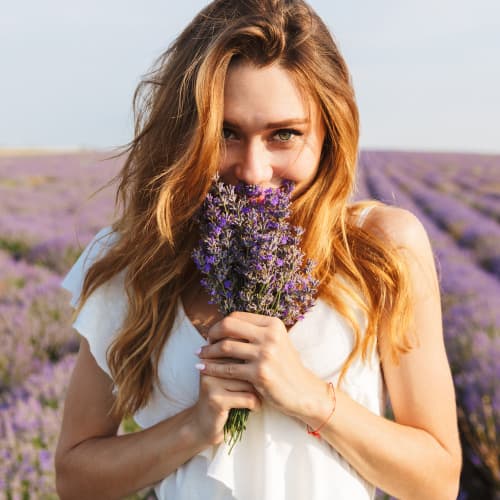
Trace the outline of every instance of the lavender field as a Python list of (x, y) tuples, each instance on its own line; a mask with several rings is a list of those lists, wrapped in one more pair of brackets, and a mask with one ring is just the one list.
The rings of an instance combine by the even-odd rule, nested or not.
[[(102, 153), (86, 153), (36, 156), (0, 156), (0, 499), (55, 499), (53, 455), (61, 420), (63, 400), (78, 347), (78, 335), (72, 328), (68, 293), (59, 287), (61, 279), (84, 247), (99, 230), (111, 222), (113, 214), (114, 188), (110, 186), (89, 200), (90, 195), (113, 177), (120, 167), (118, 159), (105, 161)], [(446, 346), (454, 377), (464, 458), (460, 499), (500, 499), (500, 391), (500, 249), (500, 156), (382, 152), (361, 153), (357, 199), (374, 198), (409, 209), (423, 222), (431, 238), (441, 283)], [(124, 421), (120, 433), (134, 430), (133, 423)], [(145, 498), (149, 492), (143, 492), (133, 498)]]

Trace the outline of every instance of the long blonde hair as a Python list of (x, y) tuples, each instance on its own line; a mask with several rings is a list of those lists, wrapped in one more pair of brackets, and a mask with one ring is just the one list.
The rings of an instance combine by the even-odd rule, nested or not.
[[(348, 320), (353, 329), (355, 341), (353, 350), (343, 366), (341, 379), (356, 356), (366, 357), (377, 342), (379, 326), (384, 315), (390, 317), (383, 334), (389, 341), (394, 359), (411, 348), (407, 334), (411, 316), (411, 306), (407, 271), (397, 251), (356, 225), (352, 217), (358, 209), (370, 203), (348, 204), (355, 185), (359, 130), (358, 111), (347, 67), (329, 31), (317, 14), (303, 0), (216, 0), (203, 9), (160, 57), (134, 93), (135, 136), (121, 154), (129, 153), (117, 178), (119, 182), (115, 203), (118, 213), (112, 229), (120, 236), (108, 253), (90, 267), (85, 277), (78, 312), (93, 291), (125, 268), (125, 285), (129, 306), (121, 330), (108, 350), (108, 363), (118, 391), (113, 410), (118, 415), (132, 414), (147, 403), (158, 377), (158, 361), (174, 322), (177, 302), (183, 291), (197, 282), (199, 277), (190, 256), (198, 237), (192, 217), (203, 202), (220, 162), (224, 83), (229, 65), (234, 58), (243, 58), (260, 67), (276, 62), (291, 73), (299, 85), (319, 103), (326, 132), (318, 173), (310, 187), (292, 202), (292, 222), (305, 228), (302, 250), (317, 263), (315, 277), (320, 280), (319, 295)], [(365, 335), (357, 322), (350, 299), (364, 311), (367, 321)]]

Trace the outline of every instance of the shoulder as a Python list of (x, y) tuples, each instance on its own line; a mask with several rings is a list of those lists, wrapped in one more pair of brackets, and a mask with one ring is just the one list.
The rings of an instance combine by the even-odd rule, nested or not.
[(415, 251), (419, 253), (428, 253), (430, 247), (429, 236), (424, 226), (420, 220), (413, 212), (399, 207), (388, 205), (374, 206), (367, 215), (363, 228), (368, 232), (373, 234), (389, 244), (397, 248)]
[(104, 252), (110, 249), (119, 239), (119, 234), (115, 231), (114, 231), (112, 226), (106, 226), (99, 231), (93, 238), (86, 248), (92, 251)]
[(105, 256), (119, 239), (119, 234), (113, 230), (112, 226), (106, 226), (97, 233), (82, 251), (78, 260), (81, 261), (82, 267), (84, 271), (87, 271), (90, 266), (96, 261)]
[(412, 300), (417, 301), (432, 297), (438, 302), (440, 294), (440, 288), (439, 284), (440, 278), (438, 266), (439, 262), (434, 253), (431, 241), (423, 224), (417, 216), (407, 209), (386, 205), (382, 207), (374, 207), (367, 216), (363, 227), (366, 231), (375, 235), (395, 251), (407, 270)]
[[(76, 307), (82, 290), (85, 277), (89, 269), (94, 263), (105, 255), (119, 238), (117, 233), (113, 231), (112, 226), (107, 226), (99, 231), (87, 245), (80, 254), (78, 258), (64, 278), (61, 283), (61, 287), (72, 293), (72, 297), (70, 302), (73, 307)], [(112, 285), (109, 283), (108, 288)]]

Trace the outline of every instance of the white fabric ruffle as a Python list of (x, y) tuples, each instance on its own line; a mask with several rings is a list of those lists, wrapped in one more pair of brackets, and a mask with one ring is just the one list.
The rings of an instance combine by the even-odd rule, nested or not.
[[(194, 500), (255, 500), (285, 500), (372, 499), (376, 489), (367, 482), (327, 443), (308, 434), (303, 423), (264, 404), (261, 411), (251, 413), (243, 438), (234, 448), (229, 456), (227, 444), (210, 447), (192, 458), (158, 484), (155, 489), (159, 499)], [(193, 405), (198, 399), (199, 373), (194, 366), (199, 359), (194, 352), (206, 342), (188, 318), (179, 298), (177, 306), (177, 317), (159, 362), (160, 387), (155, 387), (150, 402), (133, 416), (141, 428), (147, 428)], [(304, 365), (325, 381), (331, 381), (336, 385), (341, 368), (353, 345), (352, 331), (345, 319), (320, 298), (311, 310), (289, 332), (290, 339), (299, 353)], [(106, 356), (107, 349), (122, 325), (126, 313), (127, 299), (124, 287), (124, 271), (100, 287), (89, 297), (73, 325), (78, 332), (88, 340), (91, 351), (100, 367), (110, 376)], [(367, 364), (357, 358), (349, 368), (341, 388), (355, 400), (379, 416), (383, 412), (385, 395), (378, 356), (375, 348)], [(86, 270), (115, 241), (116, 235), (107, 227), (100, 231), (84, 251), (60, 285), (72, 293), (71, 304), (75, 307), (80, 296)], [(359, 321), (364, 327), (363, 316), (354, 307)]]

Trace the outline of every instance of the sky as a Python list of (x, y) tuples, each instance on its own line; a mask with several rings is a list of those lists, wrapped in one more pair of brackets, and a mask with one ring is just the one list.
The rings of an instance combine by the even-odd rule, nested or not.
[[(500, 2), (496, 0), (377, 0), (310, 0), (310, 4), (322, 17), (334, 36), (351, 72), (361, 119), (360, 147), (366, 149), (500, 153)], [(197, 12), (209, 2), (198, 0), (171, 1), (161, 0), (71, 0), (19, 0), (2, 3), (0, 22), (0, 148), (63, 148), (110, 149), (124, 144), (133, 138), (132, 96), (137, 85), (156, 59)]]

